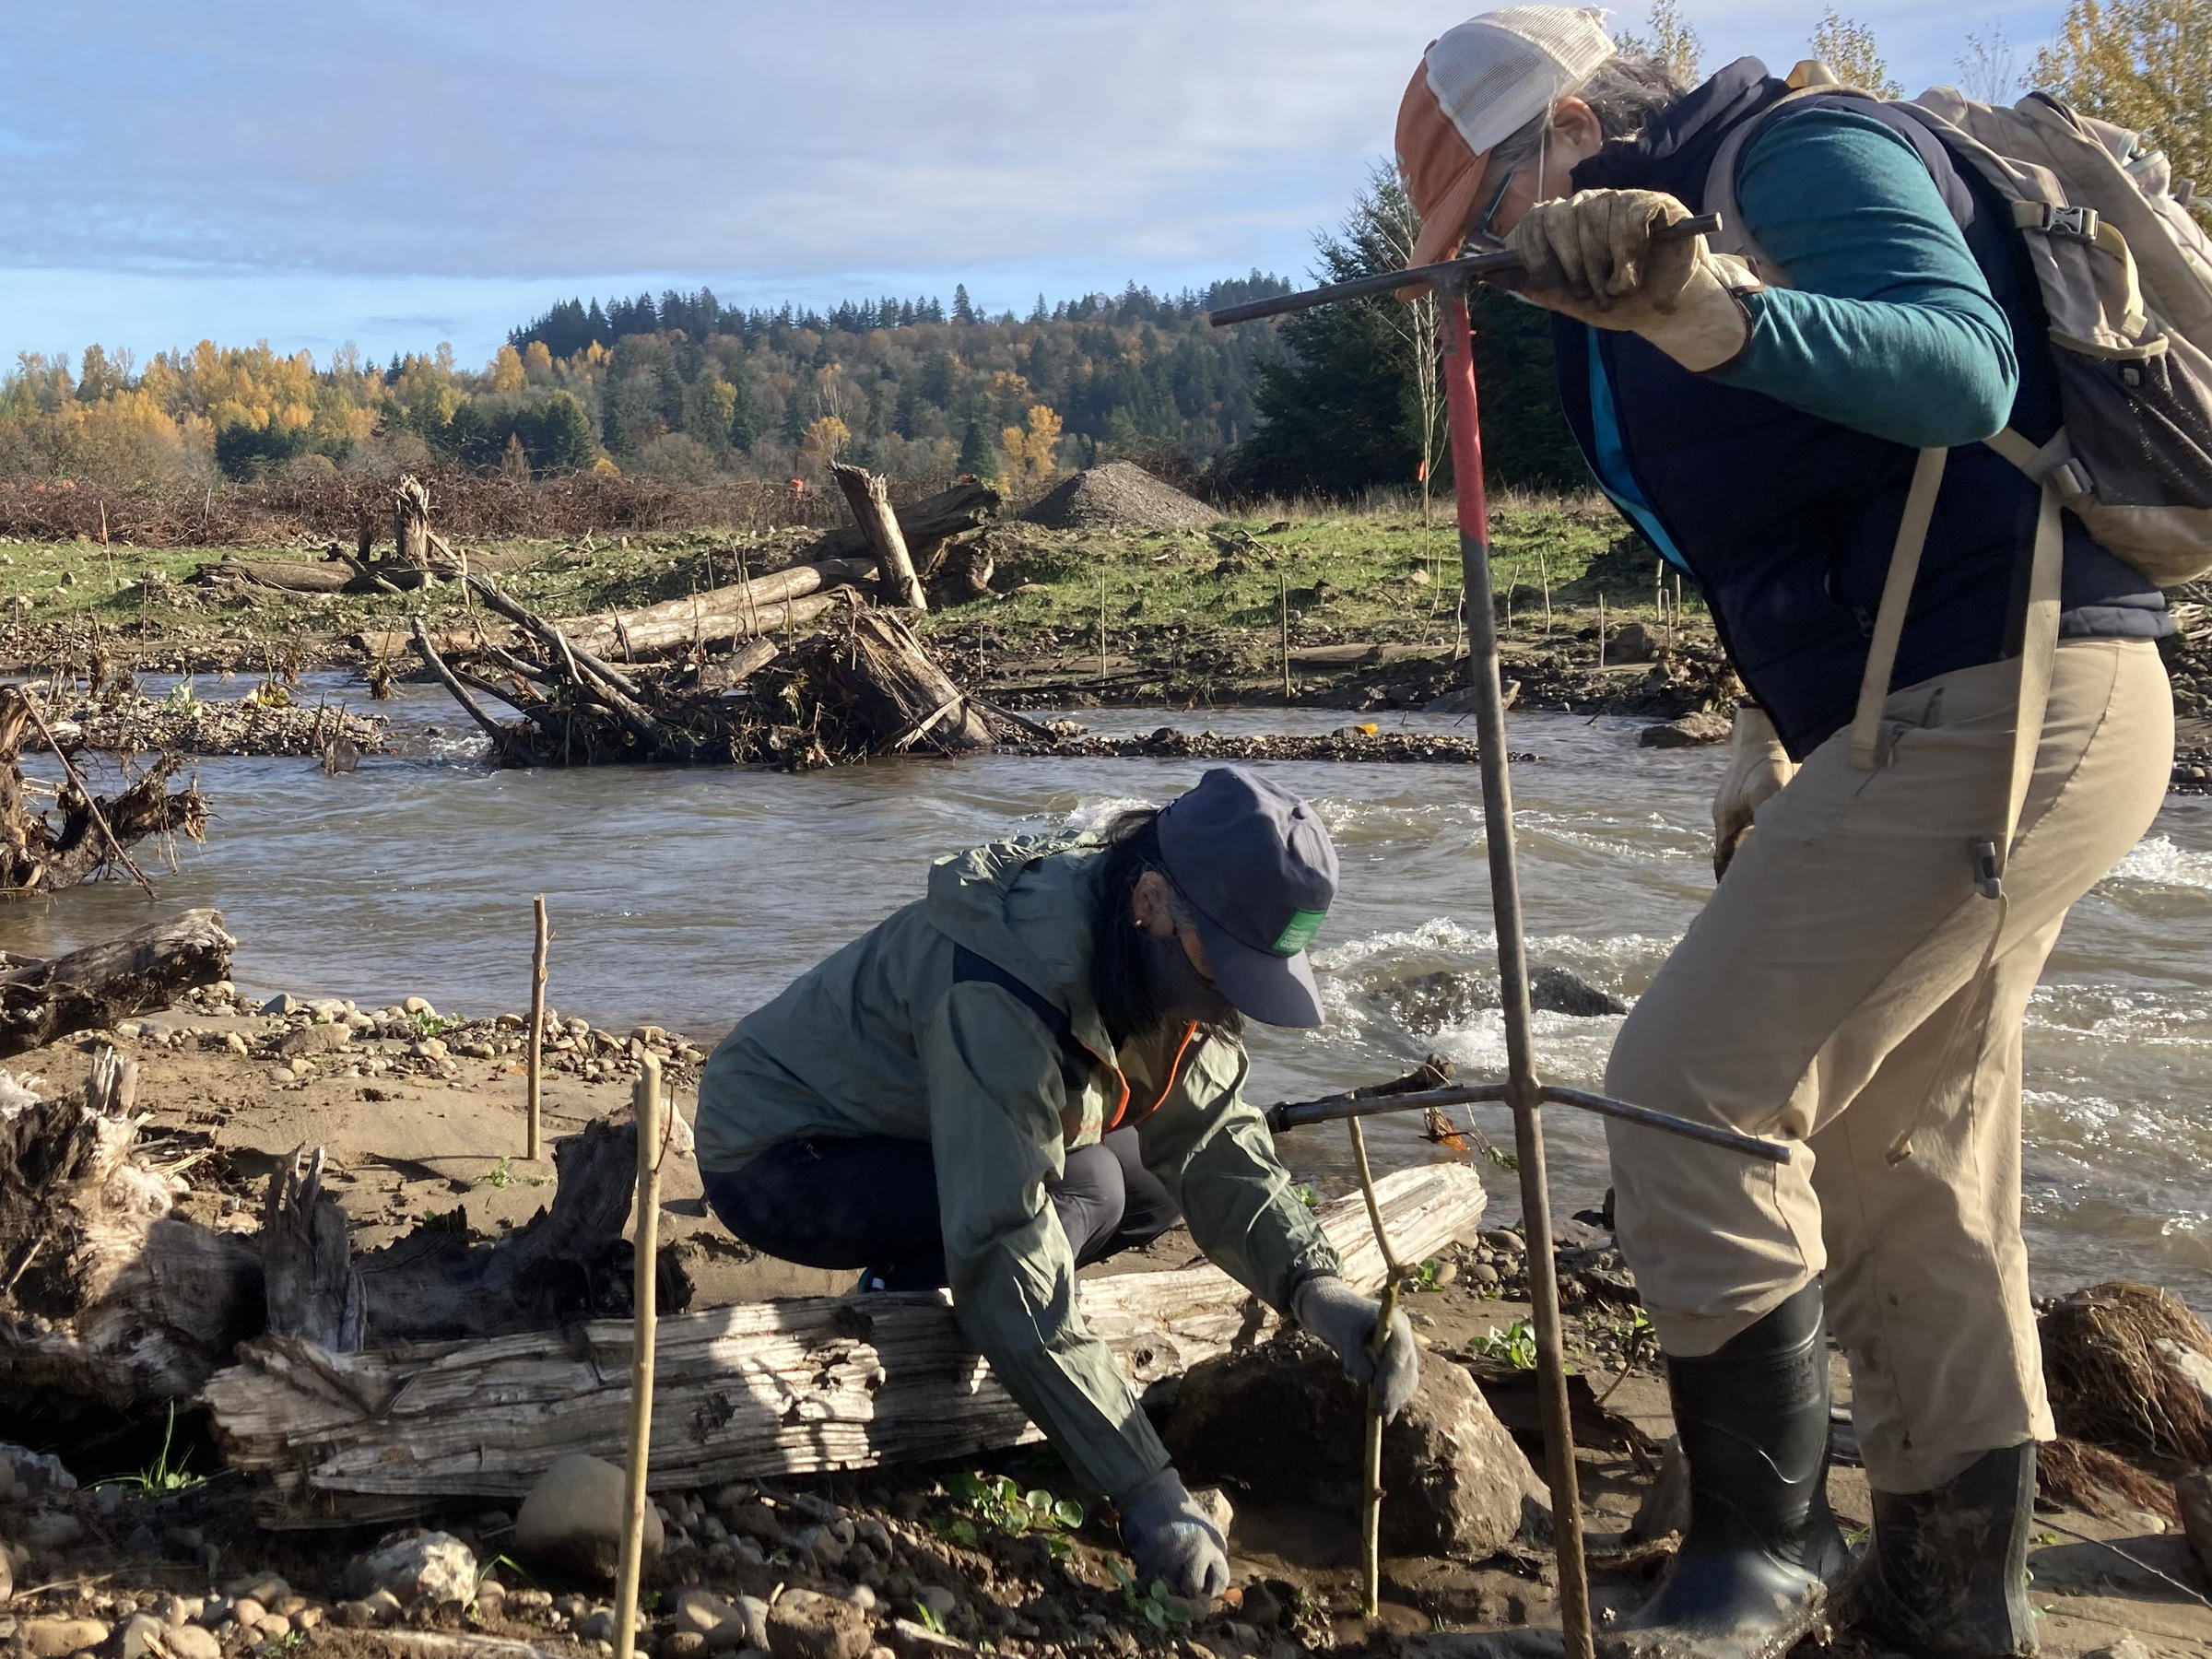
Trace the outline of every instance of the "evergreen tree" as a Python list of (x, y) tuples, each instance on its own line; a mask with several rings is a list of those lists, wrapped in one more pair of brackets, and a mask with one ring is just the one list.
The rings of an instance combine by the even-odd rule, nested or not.
[[(1422, 458), (1417, 378), (1407, 335), (1389, 310), (1401, 302), (1387, 297), (1319, 307), (1291, 315), (1281, 324), (1288, 359), (1261, 364), (1254, 403), (1259, 427), (1228, 464), (1240, 487), (1257, 492), (1348, 494), (1377, 486), (1414, 486)], [(1552, 488), (1575, 487), (1588, 479), (1552, 388), (1549, 314), (1500, 295), (1477, 288), (1473, 303), (1477, 335), (1477, 364), (1486, 418), (1486, 467), (1493, 481)], [(1379, 171), (1337, 232), (1317, 238), (1321, 282), (1337, 282), (1403, 267), (1401, 205), (1388, 199), (1396, 181)], [(1142, 407), (1143, 398), (1133, 391), (1124, 405)]]
[(981, 477), (994, 475), (996, 470), (996, 460), (981, 419), (971, 417), (967, 423), (956, 463), (956, 469), (959, 473)]
[(952, 313), (953, 322), (962, 324), (971, 324), (978, 320), (964, 284), (956, 285)]

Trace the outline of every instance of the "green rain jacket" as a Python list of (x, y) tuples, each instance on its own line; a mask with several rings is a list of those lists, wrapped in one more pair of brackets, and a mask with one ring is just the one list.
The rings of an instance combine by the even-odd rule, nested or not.
[[(1065, 834), (999, 841), (937, 861), (923, 899), (823, 961), (735, 1028), (704, 1068), (697, 1114), (697, 1153), (702, 1171), (733, 1172), (777, 1142), (810, 1135), (888, 1135), (933, 1144), (947, 1270), (959, 1318), (1000, 1380), (1082, 1474), (1111, 1497), (1124, 1496), (1171, 1463), (1111, 1352), (1087, 1330), (1075, 1303), (1075, 1260), (1045, 1189), (1064, 1172), (1065, 1154), (1127, 1123), (1137, 1124), (1144, 1162), (1174, 1196), (1198, 1245), (1223, 1269), (1280, 1312), (1306, 1278), (1338, 1271), (1338, 1261), (1277, 1158), (1261, 1112), (1241, 1098), (1249, 1061), (1236, 1040), (1177, 1030), (1158, 1043), (1112, 1046), (1088, 989), (1093, 925), (1104, 842), (1093, 834)], [(956, 946), (983, 957), (1062, 1009), (1090, 1060), (1078, 1090), (1042, 1018), (1000, 984), (953, 979)]]

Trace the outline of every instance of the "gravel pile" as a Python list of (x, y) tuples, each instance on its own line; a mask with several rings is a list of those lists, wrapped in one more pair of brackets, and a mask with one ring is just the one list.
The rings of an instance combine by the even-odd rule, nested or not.
[(1051, 528), (1166, 530), (1204, 528), (1221, 516), (1218, 511), (1182, 492), (1129, 462), (1113, 462), (1078, 473), (1045, 495), (1022, 516), (1027, 520)]

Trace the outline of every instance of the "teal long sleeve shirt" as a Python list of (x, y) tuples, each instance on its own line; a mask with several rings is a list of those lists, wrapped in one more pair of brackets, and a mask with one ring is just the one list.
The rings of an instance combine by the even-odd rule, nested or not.
[(1919, 155), (1905, 137), (1878, 121), (1845, 111), (1820, 109), (1776, 120), (1746, 149), (1737, 172), (1737, 202), (1747, 228), (1789, 283), (1747, 297), (1754, 329), (1745, 354), (1712, 377), (1861, 431), (1919, 448), (1959, 446), (1990, 437), (2006, 423), (2019, 375), (2010, 326)]

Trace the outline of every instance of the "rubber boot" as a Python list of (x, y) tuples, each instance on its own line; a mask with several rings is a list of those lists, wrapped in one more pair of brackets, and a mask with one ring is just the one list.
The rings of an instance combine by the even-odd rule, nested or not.
[(1600, 1654), (1641, 1659), (1778, 1659), (1823, 1622), (1830, 1587), (1848, 1571), (1850, 1557), (1826, 1498), (1830, 1393), (1822, 1291), (1816, 1280), (1708, 1357), (1667, 1359), (1672, 1407), (1689, 1472), (1690, 1519), (1688, 1535), (1651, 1601), (1598, 1639)]
[(2026, 1560), (2037, 1481), (2036, 1446), (2030, 1442), (1989, 1452), (1948, 1483), (1925, 1492), (1901, 1495), (1874, 1491), (1873, 1544), (1848, 1588), (1838, 1618), (1870, 1641), (1929, 1659), (2014, 1659), (2037, 1652), (2033, 1616), (2026, 1595)]

